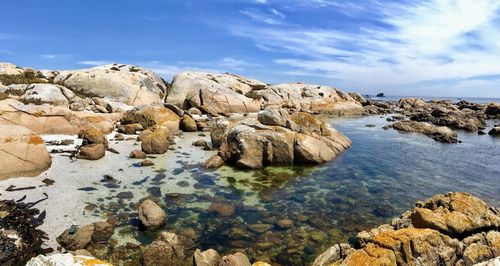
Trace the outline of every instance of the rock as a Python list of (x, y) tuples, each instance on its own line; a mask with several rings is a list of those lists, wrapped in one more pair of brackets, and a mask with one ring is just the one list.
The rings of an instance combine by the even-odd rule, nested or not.
[(142, 151), (148, 154), (162, 154), (168, 151), (169, 143), (169, 131), (165, 128), (155, 128), (153, 132), (142, 138), (141, 137), (142, 142), (141, 145)]
[(194, 107), (191, 107), (187, 112), (192, 115), (202, 115), (203, 113), (198, 109)]
[(234, 215), (235, 213), (235, 208), (233, 205), (229, 204), (214, 202), (210, 205), (210, 206), (208, 210), (210, 212), (215, 212), (219, 215), (223, 217), (229, 217)]
[(97, 144), (101, 144), (106, 148), (108, 148), (108, 142), (106, 137), (100, 129), (96, 128), (89, 128), (79, 132), (78, 137), (82, 139), (82, 145)]
[(258, 113), (258, 121), (263, 124), (265, 125), (274, 126), (281, 126), (285, 127), (286, 125), (287, 120), (290, 120), (290, 118), (287, 111), (283, 109), (269, 108), (271, 109), (266, 109)]
[(122, 125), (131, 124), (136, 124), (138, 123), (142, 125), (143, 129), (147, 129), (155, 126), (160, 127), (164, 127), (168, 129), (173, 132), (179, 131), (180, 118), (175, 112), (168, 108), (166, 108), (160, 105), (154, 105), (152, 106), (148, 106), (137, 108), (127, 111), (123, 118), (120, 121)]
[(213, 125), (211, 127), (211, 133), (210, 135), (213, 149), (214, 148), (219, 148), (222, 144), (224, 140), (227, 136), (225, 136), (225, 134), (230, 125), (230, 123), (227, 119), (223, 118), (216, 118), (218, 119), (214, 119)]
[(280, 219), (276, 224), (278, 228), (283, 229), (289, 229), (293, 227), (293, 221), (289, 219)]
[(7, 178), (25, 176), (36, 176), (48, 169), (51, 165), (52, 161), (42, 138), (38, 135), (34, 134), (28, 129), (21, 126), (9, 125), (0, 125), (0, 180)]
[(363, 106), (367, 104), (368, 102), (363, 96), (358, 93), (348, 93), (348, 95), (356, 101), (363, 105)]
[(81, 146), (79, 149), (77, 157), (78, 159), (91, 160), (98, 160), (104, 157), (106, 148), (103, 144), (88, 144), (90, 145)]
[(155, 164), (151, 161), (149, 160), (146, 160), (142, 161), (140, 165), (143, 167), (153, 166)]
[(190, 246), (190, 243), (185, 239), (173, 233), (167, 232), (163, 232), (159, 237), (148, 246), (146, 248), (143, 253), (143, 261), (145, 266), (181, 266), (188, 265), (189, 263), (190, 254), (187, 253)]
[(247, 256), (241, 253), (234, 253), (234, 254), (223, 256), (220, 261), (219, 266), (251, 266), (251, 264)]
[(266, 262), (258, 261), (254, 263), (253, 262), (252, 266), (270, 266), (272, 265)]
[(65, 87), (51, 84), (36, 83), (34, 84), (15, 84), (4, 87), (3, 90), (0, 86), (0, 92), (7, 93), (9, 98), (16, 99), (26, 104), (30, 104), (29, 103), (38, 105), (45, 104), (50, 104), (56, 106), (63, 106), (68, 107), (70, 102), (74, 99), (76, 95), (71, 91)]
[(106, 98), (133, 106), (148, 105), (156, 103), (162, 103), (163, 96), (166, 92), (166, 83), (157, 75), (154, 72), (130, 65), (112, 64), (92, 68), (72, 71), (63, 71), (55, 77), (53, 82), (64, 86), (76, 93), (90, 97), (96, 96), (102, 98)]
[(209, 249), (207, 250), (202, 252), (198, 249), (197, 249), (194, 254), (194, 266), (218, 266), (220, 261), (221, 257), (217, 251), (213, 249)]
[(182, 130), (185, 132), (196, 132), (197, 130), (197, 126), (195, 121), (192, 117), (188, 115), (184, 115), (181, 120), (180, 123), (181, 130)]
[(351, 248), (349, 244), (335, 244), (315, 259), (311, 266), (326, 266), (333, 265), (337, 262), (344, 258), (347, 251)]
[(133, 150), (130, 154), (129, 158), (140, 159), (145, 159), (146, 157), (146, 155), (143, 151), (139, 150)]
[(39, 255), (31, 259), (27, 262), (26, 266), (63, 266), (78, 265), (99, 266), (112, 266), (112, 264), (102, 261), (91, 256), (79, 255), (73, 255), (69, 253), (62, 254), (56, 253), (57, 254), (45, 255)]
[(406, 109), (419, 108), (424, 107), (428, 104), (423, 101), (423, 100), (416, 98), (403, 98), (399, 100), (398, 104), (400, 108)]
[(378, 97), (385, 97), (384, 93), (379, 93), (375, 96)]
[(213, 168), (217, 168), (221, 167), (224, 163), (224, 161), (221, 156), (217, 155), (213, 155), (213, 156), (206, 160), (203, 164), (204, 167), (209, 169)]
[(474, 265), (477, 266), (499, 266), (500, 264), (500, 256), (497, 257), (493, 259), (476, 264)]
[(500, 119), (500, 104), (494, 103), (490, 103), (486, 108), (484, 112), (485, 112), (486, 116), (490, 119)]
[(210, 150), (210, 148), (207, 142), (207, 141), (201, 139), (199, 140), (198, 140), (192, 143), (192, 145), (198, 147), (202, 147), (206, 150)]
[(138, 212), (139, 214), (139, 218), (142, 223), (146, 228), (150, 230), (154, 230), (159, 228), (165, 224), (166, 220), (166, 214), (161, 207), (160, 207), (154, 202), (148, 199), (140, 204)]
[(306, 113), (295, 113), (286, 119), (287, 123), (286, 127), (263, 125), (256, 120), (251, 118), (246, 119), (226, 127), (225, 131), (222, 135), (222, 145), (219, 149), (219, 155), (227, 162), (232, 163), (241, 168), (259, 168), (269, 165), (288, 165), (306, 163), (323, 163), (336, 157), (338, 154), (351, 145), (350, 140), (327, 124)]
[(493, 128), (488, 132), (489, 135), (494, 136), (500, 136), (500, 126), (497, 126)]
[(258, 233), (263, 233), (269, 230), (273, 227), (271, 224), (258, 223), (256, 224), (251, 224), (248, 226), (250, 230), (251, 230)]
[(215, 74), (196, 72), (186, 72), (175, 75), (165, 100), (185, 110), (194, 107), (213, 115), (236, 113), (248, 113), (260, 111), (260, 104), (252, 99), (247, 97), (243, 94), (251, 90), (253, 86), (265, 86), (261, 82), (250, 80), (239, 76), (228, 74)]
[(92, 127), (98, 128), (104, 133), (109, 133), (113, 131), (115, 122), (120, 119), (123, 114), (98, 114), (86, 112), (74, 112), (67, 108), (58, 106), (42, 105), (26, 105), (14, 99), (0, 100), (0, 124), (13, 124), (7, 121), (16, 121), (16, 124), (26, 127), (36, 134), (53, 134), (76, 135), (82, 130)]
[(474, 197), (467, 193), (449, 193), (442, 195), (438, 195), (424, 202), (419, 202), (411, 215), (411, 220), (414, 227), (419, 228), (431, 228), (451, 235), (458, 234), (463, 234), (491, 228), (500, 228), (500, 217), (491, 210), (484, 201)]
[(139, 131), (145, 130), (144, 129), (141, 123), (133, 123), (131, 124), (119, 125), (117, 126), (118, 132), (130, 135), (135, 134)]
[(458, 143), (457, 134), (447, 127), (438, 127), (426, 122), (404, 121), (399, 121), (393, 124), (392, 123), (392, 128), (401, 131), (422, 133), (432, 138), (437, 141), (447, 143)]
[(56, 239), (59, 244), (64, 248), (68, 250), (75, 250), (84, 249), (90, 245), (97, 243), (100, 243), (108, 241), (112, 235), (114, 229), (112, 225), (106, 222), (95, 222), (95, 223), (82, 226), (75, 231), (71, 228), (66, 230), (60, 235)]

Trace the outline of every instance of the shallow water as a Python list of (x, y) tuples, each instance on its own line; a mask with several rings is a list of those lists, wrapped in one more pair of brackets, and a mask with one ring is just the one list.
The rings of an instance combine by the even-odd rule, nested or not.
[[(205, 151), (190, 145), (192, 141), (201, 138), (208, 140), (209, 136), (201, 137), (191, 133), (177, 139), (176, 150), (151, 158), (156, 164), (151, 168), (138, 168), (134, 160), (126, 158), (134, 146), (134, 141), (111, 143), (121, 154), (107, 154), (106, 159), (95, 162), (78, 161), (69, 165), (64, 157), (56, 159), (54, 166), (44, 176), (51, 176), (56, 182), (53, 186), (37, 189), (36, 194), (46, 190), (51, 199), (38, 207), (49, 209), (44, 229), (56, 235), (73, 223), (80, 224), (113, 216), (121, 223), (115, 236), (123, 241), (136, 241), (147, 244), (155, 238), (155, 234), (138, 230), (136, 203), (144, 197), (156, 198), (166, 209), (169, 218), (164, 229), (179, 232), (192, 238), (200, 249), (213, 248), (224, 254), (241, 250), (252, 258), (289, 265), (306, 265), (329, 246), (340, 241), (352, 241), (356, 233), (386, 222), (412, 207), (415, 201), (449, 191), (467, 191), (486, 200), (492, 205), (500, 206), (500, 139), (474, 133), (458, 132), (461, 144), (442, 144), (422, 135), (381, 129), (386, 123), (384, 116), (328, 119), (332, 124), (352, 140), (353, 146), (333, 161), (318, 167), (271, 167), (260, 170), (239, 170), (226, 166), (214, 171), (207, 171), (199, 165), (215, 151)], [(234, 206), (235, 214), (223, 217), (207, 210), (213, 202)], [(0, 182), (2, 188), (12, 183), (19, 185), (36, 182), (43, 177), (23, 178)], [(275, 224), (281, 219), (290, 219), (294, 225), (290, 228), (280, 228)], [(103, 174), (112, 174), (116, 181), (102, 181)], [(21, 192), (5, 195), (12, 198), (19, 197)], [(365, 127), (371, 123), (376, 127)]]

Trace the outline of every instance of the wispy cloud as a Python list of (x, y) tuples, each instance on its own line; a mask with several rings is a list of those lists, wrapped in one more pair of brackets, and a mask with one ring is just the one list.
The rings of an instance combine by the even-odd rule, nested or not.
[(258, 9), (254, 8), (247, 8), (239, 11), (241, 13), (249, 17), (254, 21), (273, 25), (278, 25), (283, 23), (283, 21), (286, 17), (284, 14), (273, 8), (265, 10)]
[[(332, 27), (306, 27), (283, 22), (262, 24), (250, 23), (231, 24), (228, 29), (232, 34), (250, 39), (259, 47), (269, 51), (281, 51), (282, 55), (275, 63), (295, 69), (287, 73), (301, 73), (309, 75), (316, 74), (328, 78), (341, 80), (343, 86), (355, 87), (398, 86), (432, 80), (454, 79), (459, 80), (484, 75), (500, 74), (500, 24), (500, 1), (488, 0), (470, 1), (466, 0), (450, 1), (439, 0), (396, 2), (385, 2), (381, 4), (374, 0), (371, 9), (376, 8), (380, 18), (373, 24), (361, 24), (355, 30)], [(302, 3), (333, 6), (337, 9), (344, 9), (350, 11), (366, 12), (365, 7), (346, 1), (307, 0)]]
[(54, 59), (58, 56), (54, 54), (43, 54), (39, 56), (45, 59)]
[(79, 61), (78, 64), (90, 66), (96, 66), (103, 65), (112, 64), (115, 62), (104, 60), (86, 60), (84, 61)]
[(266, 0), (255, 0), (255, 3), (260, 4), (266, 4), (269, 2)]

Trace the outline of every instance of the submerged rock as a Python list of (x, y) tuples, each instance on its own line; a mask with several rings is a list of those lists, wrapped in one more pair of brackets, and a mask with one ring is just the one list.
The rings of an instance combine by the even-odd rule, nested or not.
[(143, 261), (145, 266), (181, 266), (188, 265), (192, 254), (189, 250), (191, 245), (188, 240), (174, 233), (168, 232), (163, 232), (159, 237), (148, 246), (146, 248), (143, 252)]
[(220, 261), (219, 266), (251, 266), (251, 264), (247, 256), (243, 254), (238, 252), (230, 255), (223, 256)]
[(204, 167), (209, 169), (213, 168), (217, 168), (221, 167), (224, 163), (224, 161), (222, 157), (218, 155), (213, 155), (213, 156), (206, 160), (203, 164)]
[(90, 246), (94, 244), (106, 242), (110, 239), (113, 234), (114, 226), (106, 222), (97, 222), (85, 225), (79, 228), (73, 225), (70, 229), (65, 230), (62, 234), (58, 236), (56, 240), (61, 246), (67, 250), (73, 250), (85, 249)]
[(141, 222), (146, 228), (150, 230), (154, 230), (159, 228), (165, 224), (167, 218), (164, 210), (159, 206), (151, 200), (147, 199), (140, 204), (138, 212), (139, 214), (139, 218)]
[(392, 128), (402, 131), (411, 132), (415, 132), (424, 134), (432, 138), (437, 141), (447, 143), (458, 143), (457, 134), (448, 127), (438, 127), (426, 122), (404, 121), (399, 121), (393, 124), (392, 123)]
[(221, 257), (217, 251), (213, 249), (209, 249), (205, 251), (202, 252), (201, 250), (197, 249), (194, 254), (194, 266), (218, 266), (220, 261)]

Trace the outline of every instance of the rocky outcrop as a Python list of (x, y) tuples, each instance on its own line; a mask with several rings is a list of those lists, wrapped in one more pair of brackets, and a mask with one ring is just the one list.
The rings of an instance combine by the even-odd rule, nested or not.
[(185, 238), (174, 233), (168, 232), (163, 232), (159, 237), (148, 246), (146, 248), (143, 253), (143, 261), (145, 266), (181, 266), (188, 265), (192, 255), (192, 251), (190, 251), (191, 243)]
[(159, 228), (165, 224), (166, 220), (166, 214), (161, 207), (151, 200), (147, 199), (140, 204), (138, 212), (140, 221), (146, 228), (150, 230), (154, 230)]
[(135, 128), (139, 124), (145, 129), (155, 126), (160, 127), (164, 127), (168, 129), (173, 132), (177, 132), (179, 130), (180, 122), (180, 116), (170, 109), (162, 106), (164, 105), (155, 105), (151, 106), (148, 106), (137, 108), (127, 111), (123, 117), (120, 122), (122, 126), (133, 124)]
[(256, 112), (260, 110), (260, 104), (252, 99), (243, 95), (252, 90), (253, 87), (262, 87), (266, 85), (258, 81), (247, 79), (239, 76), (228, 74), (215, 74), (196, 72), (188, 72), (175, 75), (165, 100), (183, 109), (187, 110), (193, 107), (213, 115), (237, 113), (245, 113)]
[[(268, 116), (259, 114), (259, 121), (249, 118), (228, 126), (224, 131), (219, 150), (219, 155), (227, 162), (243, 168), (259, 168), (269, 165), (287, 165), (309, 163), (317, 164), (331, 160), (351, 145), (351, 141), (345, 136), (327, 124), (307, 113), (300, 112), (288, 116), (284, 110), (263, 111), (279, 116), (272, 119), (267, 118)], [(284, 125), (277, 126), (276, 123), (283, 123), (279, 117), (285, 120)], [(270, 125), (266, 125), (261, 122), (270, 123)], [(213, 136), (219, 132), (212, 132)]]
[(437, 141), (447, 143), (457, 143), (458, 141), (456, 133), (449, 128), (444, 126), (438, 127), (426, 122), (420, 122), (410, 121), (404, 120), (406, 121), (399, 121), (393, 124), (392, 123), (392, 128), (400, 131), (411, 132), (415, 132), (424, 134), (432, 138)]
[(466, 193), (457, 192), (439, 195), (422, 202), (417, 202), (416, 208), (409, 212), (405, 212), (400, 218), (393, 219), (390, 224), (382, 225), (368, 232), (364, 231), (359, 233), (356, 238), (356, 248), (352, 248), (347, 244), (334, 245), (315, 260), (312, 266), (341, 265), (471, 265), (494, 258), (500, 254), (500, 213), (494, 208), (487, 206), (485, 202)]
[(49, 104), (57, 106), (62, 106), (69, 107), (70, 103), (76, 96), (72, 91), (62, 86), (50, 84), (13, 84), (5, 87), (0, 87), (0, 93), (4, 93), (8, 95), (8, 98), (16, 99), (26, 104), (30, 103), (37, 104)]
[(81, 130), (93, 127), (98, 128), (105, 133), (110, 133), (114, 128), (115, 123), (121, 118), (122, 114), (117, 113), (109, 114), (99, 114), (87, 112), (76, 112), (64, 107), (59, 106), (41, 105), (26, 105), (14, 99), (7, 99), (0, 101), (0, 124), (9, 125), (18, 125), (23, 126), (38, 134), (56, 134), (77, 135)]
[(24, 176), (36, 176), (49, 168), (52, 162), (43, 139), (39, 136), (33, 133), (28, 129), (20, 126), (10, 125), (0, 125), (0, 180), (6, 178)]
[(248, 97), (261, 101), (263, 107), (268, 107), (270, 106), (286, 108), (296, 112), (301, 111), (327, 114), (334, 115), (356, 115), (363, 114), (363, 106), (347, 94), (337, 89), (332, 87), (298, 83), (288, 84), (269, 85), (262, 89), (253, 90), (245, 94)]
[(90, 256), (78, 255), (74, 255), (67, 253), (62, 254), (57, 252), (56, 254), (46, 255), (40, 255), (29, 260), (26, 266), (57, 266), (68, 265), (66, 266), (75, 265), (104, 266), (112, 266), (112, 264), (100, 260)]
[(89, 248), (90, 246), (95, 244), (106, 243), (110, 239), (113, 234), (114, 226), (107, 222), (101, 221), (79, 227), (73, 226), (65, 231), (57, 237), (57, 242), (64, 248), (71, 251)]
[(422, 108), (428, 105), (427, 104), (427, 103), (420, 99), (416, 98), (403, 98), (399, 100), (398, 104), (399, 108), (406, 109)]
[(87, 69), (71, 71), (62, 71), (54, 78), (53, 82), (59, 84), (68, 88), (77, 94), (89, 97), (97, 97), (104, 98), (134, 106), (147, 105), (155, 103), (162, 103), (166, 90), (166, 84), (158, 75), (151, 71), (136, 66), (120, 64), (111, 64)]

